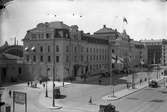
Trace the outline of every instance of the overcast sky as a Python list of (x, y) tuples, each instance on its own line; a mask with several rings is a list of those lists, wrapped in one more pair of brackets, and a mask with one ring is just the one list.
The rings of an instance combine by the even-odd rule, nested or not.
[[(167, 2), (164, 2), (164, 0), (15, 0), (8, 4), (7, 8), (1, 12), (0, 23), (1, 27), (0, 32), (0, 36), (4, 42), (6, 39), (10, 44), (14, 42), (14, 36), (19, 40), (19, 44), (22, 44), (21, 39), (23, 39), (25, 35), (27, 30), (31, 29), (41, 22), (58, 21), (63, 21), (66, 25), (71, 25), (75, 24), (79, 26), (79, 29), (85, 31), (83, 32), (88, 32), (92, 33), (103, 27), (104, 23), (108, 27), (110, 27), (114, 29), (118, 29), (121, 33), (124, 27), (130, 36), (130, 37), (136, 40), (145, 39), (158, 39), (167, 38)], [(123, 17), (126, 17), (128, 24), (123, 23)]]

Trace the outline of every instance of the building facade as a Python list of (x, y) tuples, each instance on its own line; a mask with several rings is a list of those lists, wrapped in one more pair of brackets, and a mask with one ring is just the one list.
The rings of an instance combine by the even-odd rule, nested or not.
[(8, 82), (13, 81), (17, 81), (23, 79), (24, 71), (24, 65), (22, 60), (23, 50), (22, 46), (14, 45), (8, 45), (6, 42), (6, 44), (0, 47), (0, 83)]
[(34, 79), (37, 79), (42, 76), (47, 76), (52, 79), (53, 72), (53, 68), (55, 69), (55, 73), (56, 79), (62, 80), (73, 76), (75, 77), (79, 76), (84, 76), (101, 73), (111, 73), (115, 69), (122, 70), (126, 65), (124, 64), (126, 58), (129, 58), (130, 54), (129, 54), (131, 42), (132, 41), (125, 31), (122, 33), (117, 32), (117, 30), (112, 30), (111, 28), (107, 28), (104, 24), (103, 28), (97, 31), (92, 35), (79, 30), (77, 25), (68, 26), (62, 22), (56, 21), (58, 22), (40, 23), (34, 28), (28, 31), (23, 41), (24, 47), (24, 53), (23, 57), (26, 68), (29, 72), (29, 76)]
[(144, 40), (140, 41), (143, 42), (146, 46), (147, 48), (148, 64), (159, 64), (166, 65), (167, 63), (167, 40), (163, 39), (161, 40)]

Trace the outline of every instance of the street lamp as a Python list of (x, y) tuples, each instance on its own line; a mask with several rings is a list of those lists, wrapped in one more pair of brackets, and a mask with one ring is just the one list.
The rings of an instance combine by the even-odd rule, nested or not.
[(45, 97), (48, 97), (48, 90), (47, 86), (48, 78), (48, 72), (50, 69), (51, 68), (47, 68), (47, 72), (46, 83), (46, 93)]
[(52, 96), (53, 94), (52, 98), (53, 96), (52, 102), (52, 106), (55, 107), (55, 103), (54, 96), (55, 95), (54, 92), (54, 87), (55, 83), (54, 85), (55, 75), (55, 37), (53, 37), (53, 77), (52, 81), (53, 85), (53, 92)]
[(114, 90), (114, 86), (113, 84), (112, 86), (113, 82), (112, 78), (113, 80), (112, 75), (112, 54), (111, 49), (112, 51), (111, 46), (111, 44), (114, 42), (111, 40), (109, 40), (109, 47), (108, 52), (109, 50), (108, 54), (109, 64), (109, 68), (110, 78), (112, 87), (112, 91), (113, 95), (112, 93), (113, 97), (115, 97), (114, 92), (115, 94)]

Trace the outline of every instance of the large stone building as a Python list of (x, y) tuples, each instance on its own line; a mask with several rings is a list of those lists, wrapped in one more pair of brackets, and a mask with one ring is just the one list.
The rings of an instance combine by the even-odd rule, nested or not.
[(125, 67), (125, 59), (129, 58), (130, 54), (129, 52), (131, 48), (131, 43), (132, 41), (125, 31), (122, 33), (117, 32), (117, 30), (114, 30), (105, 26), (101, 29), (96, 32), (92, 35), (88, 34), (78, 30), (78, 26), (74, 25), (70, 26), (67, 25), (62, 22), (49, 22), (41, 23), (36, 26), (37, 27), (27, 31), (25, 38), (23, 39), (24, 47), (24, 61), (26, 70), (30, 71), (29, 76), (32, 78), (38, 79), (41, 76), (48, 75), (48, 77), (52, 78), (53, 72), (53, 67), (55, 67), (55, 74), (56, 78), (61, 80), (68, 77), (75, 76), (92, 75), (90, 74), (105, 73), (110, 72), (115, 69), (123, 70)]
[(158, 64), (167, 65), (167, 40), (163, 39), (161, 40), (144, 40), (140, 41), (143, 42), (147, 47), (147, 51), (148, 49), (147, 53), (149, 54), (147, 54), (148, 58), (147, 56), (148, 60), (148, 64)]
[(23, 52), (23, 47), (18, 45), (8, 45), (6, 42), (5, 45), (1, 46), (0, 49), (0, 82), (4, 82), (15, 81), (21, 80), (23, 77), (24, 72), (23, 70), (24, 66), (22, 65), (24, 65), (22, 60)]

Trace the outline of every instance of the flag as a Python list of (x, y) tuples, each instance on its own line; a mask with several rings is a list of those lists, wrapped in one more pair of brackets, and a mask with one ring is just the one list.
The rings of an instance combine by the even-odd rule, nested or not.
[(127, 24), (128, 24), (128, 22), (126, 18), (124, 16), (123, 21), (124, 22)]

